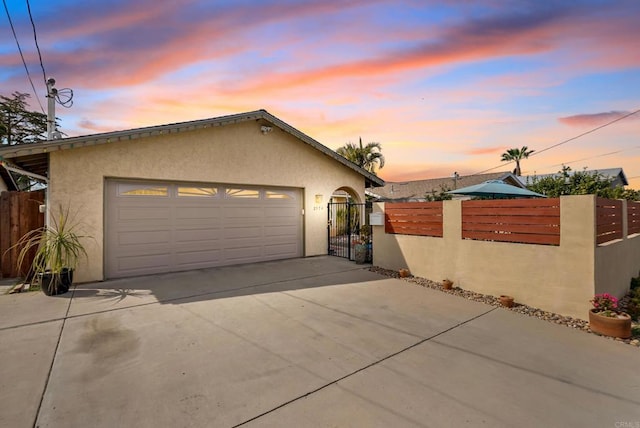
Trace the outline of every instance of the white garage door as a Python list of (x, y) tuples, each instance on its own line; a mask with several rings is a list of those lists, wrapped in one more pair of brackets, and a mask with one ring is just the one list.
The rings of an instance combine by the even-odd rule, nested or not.
[(302, 257), (302, 191), (294, 188), (270, 188), (236, 185), (147, 182), (120, 180), (107, 180), (105, 235), (106, 278), (114, 278), (289, 258)]

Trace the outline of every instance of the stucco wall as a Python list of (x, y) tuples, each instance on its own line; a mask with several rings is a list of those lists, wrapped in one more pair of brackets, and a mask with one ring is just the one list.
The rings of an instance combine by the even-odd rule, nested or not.
[[(50, 153), (50, 207), (69, 204), (84, 220), (84, 227), (95, 239), (87, 242), (88, 262), (78, 268), (77, 280), (83, 282), (103, 279), (104, 195), (105, 178), (129, 178), (295, 187), (304, 189), (304, 255), (309, 256), (327, 254), (326, 224), (326, 205), (334, 191), (341, 187), (348, 187), (364, 201), (364, 177), (294, 137), (273, 126), (273, 132), (263, 135), (260, 131), (261, 122), (245, 122), (237, 124), (92, 146), (54, 152)], [(322, 195), (321, 202), (316, 204), (316, 195)]]
[[(561, 197), (561, 246), (553, 246), (467, 240), (462, 240), (461, 211), (461, 201), (445, 201), (443, 211), (444, 225), (443, 238), (385, 234), (383, 225), (374, 227), (374, 264), (389, 269), (407, 268), (415, 275), (437, 281), (447, 278), (452, 280), (462, 288), (497, 296), (504, 294), (512, 295), (516, 301), (546, 310), (583, 319), (588, 316), (589, 302), (595, 292), (614, 292), (618, 296), (622, 295), (623, 281), (628, 286), (629, 276), (624, 281), (606, 276), (621, 263), (634, 264), (632, 252), (627, 247), (618, 249), (614, 244), (597, 248), (599, 257), (596, 266), (595, 223), (595, 200), (592, 195)], [(635, 238), (626, 243), (637, 251), (640, 244), (640, 238)], [(376, 204), (373, 212), (384, 212), (384, 204)], [(599, 285), (596, 291), (596, 268), (599, 268)], [(601, 265), (611, 265), (607, 272)], [(636, 257), (636, 267), (640, 260)]]

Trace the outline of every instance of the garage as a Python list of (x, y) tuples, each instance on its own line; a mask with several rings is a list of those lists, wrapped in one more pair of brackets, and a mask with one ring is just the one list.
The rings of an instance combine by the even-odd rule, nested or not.
[(324, 255), (328, 253), (327, 204), (337, 190), (348, 193), (355, 201), (365, 201), (365, 187), (381, 187), (385, 181), (354, 164), (314, 139), (264, 110), (250, 112), (59, 139), (0, 148), (0, 163), (41, 176), (48, 182), (46, 202), (48, 213), (55, 213), (58, 207), (68, 208), (78, 223), (87, 257), (83, 257), (74, 273), (75, 283), (283, 259)]
[(105, 208), (105, 273), (107, 278), (115, 278), (290, 258), (303, 256), (302, 189), (219, 184), (108, 179), (106, 183)]

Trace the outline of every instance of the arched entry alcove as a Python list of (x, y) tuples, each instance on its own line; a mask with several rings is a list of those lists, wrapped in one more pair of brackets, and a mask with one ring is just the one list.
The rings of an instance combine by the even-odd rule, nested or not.
[(363, 201), (358, 193), (353, 189), (349, 187), (345, 186), (346, 187), (341, 187), (335, 190), (332, 194), (330, 202), (337, 203), (344, 203), (348, 202), (355, 203), (362, 203)]
[(372, 250), (371, 227), (369, 223), (369, 215), (372, 209), (371, 203), (365, 203), (357, 192), (348, 187), (342, 187), (335, 190), (328, 205), (328, 254), (353, 260), (359, 263), (372, 262)]

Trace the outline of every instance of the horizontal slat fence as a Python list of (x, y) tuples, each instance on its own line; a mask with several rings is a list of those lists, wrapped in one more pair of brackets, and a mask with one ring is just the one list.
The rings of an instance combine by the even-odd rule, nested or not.
[(25, 274), (33, 259), (35, 248), (25, 261), (22, 272), (18, 271), (17, 263), (19, 250), (15, 248), (11, 249), (23, 235), (44, 225), (44, 214), (39, 213), (39, 206), (44, 203), (44, 190), (30, 192), (1, 192), (0, 197), (0, 277), (14, 278)]
[(385, 203), (385, 232), (391, 234), (417, 235), (422, 236), (443, 237), (443, 205), (442, 201), (436, 201), (433, 202)]
[(462, 201), (462, 238), (464, 239), (550, 245), (560, 245), (560, 198), (544, 199), (533, 199), (481, 200)]
[(596, 243), (597, 245), (617, 239), (621, 239), (623, 236), (622, 223), (622, 201), (596, 197)]
[(640, 233), (640, 202), (627, 201), (627, 206), (628, 231), (627, 234), (629, 235), (637, 233)]

